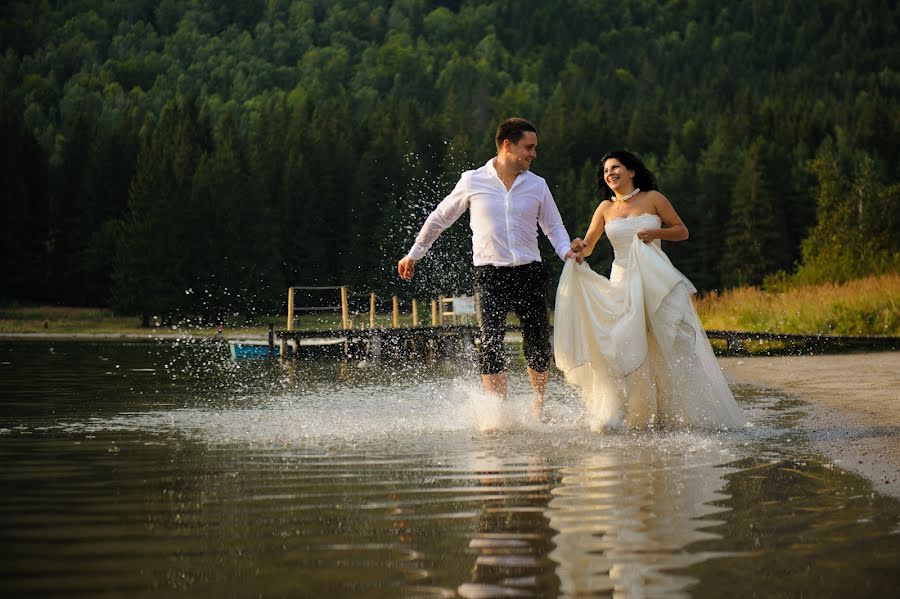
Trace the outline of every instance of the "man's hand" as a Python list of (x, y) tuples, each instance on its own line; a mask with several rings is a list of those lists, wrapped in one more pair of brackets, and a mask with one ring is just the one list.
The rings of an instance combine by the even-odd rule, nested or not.
[(576, 238), (571, 241), (570, 247), (570, 251), (566, 253), (565, 259), (567, 260), (573, 257), (579, 264), (583, 263), (584, 259), (580, 254), (584, 249), (585, 245), (581, 238)]
[(415, 263), (417, 262), (408, 256), (406, 256), (398, 262), (398, 272), (400, 277), (405, 280), (410, 280), (413, 278), (415, 270)]

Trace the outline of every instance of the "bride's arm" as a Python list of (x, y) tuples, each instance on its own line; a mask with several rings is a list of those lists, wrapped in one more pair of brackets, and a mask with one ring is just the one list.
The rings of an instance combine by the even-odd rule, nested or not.
[[(609, 201), (604, 199), (595, 211), (591, 223), (583, 241), (581, 241), (581, 247), (580, 256), (585, 258), (591, 255), (596, 244), (602, 236), (605, 228), (605, 209)], [(575, 242), (580, 240), (577, 239), (573, 241), (573, 251), (575, 248)]]
[(651, 191), (654, 195), (653, 202), (659, 216), (665, 228), (639, 230), (637, 235), (644, 243), (648, 243), (656, 239), (671, 241), (682, 241), (688, 239), (689, 235), (689, 231), (668, 200), (664, 195), (655, 191)]

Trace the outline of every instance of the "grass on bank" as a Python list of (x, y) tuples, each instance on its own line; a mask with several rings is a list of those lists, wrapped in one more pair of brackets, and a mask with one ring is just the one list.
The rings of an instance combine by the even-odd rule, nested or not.
[[(143, 329), (140, 317), (116, 315), (112, 310), (99, 308), (46, 306), (0, 306), (0, 334), (79, 334), (176, 335), (188, 333), (195, 335), (215, 335), (219, 328), (215, 326), (198, 326), (188, 322), (177, 326), (153, 326)], [(270, 321), (278, 331), (286, 328), (286, 315), (263, 318), (261, 322), (249, 325), (225, 322), (223, 331), (228, 337), (247, 336), (266, 336)], [(319, 314), (300, 314), (295, 319), (293, 328), (300, 330), (328, 330), (341, 328), (341, 318), (339, 313), (323, 313)], [(369, 313), (351, 314), (352, 328), (367, 328), (370, 324)], [(375, 320), (375, 327), (390, 327), (392, 323), (392, 314), (378, 313)], [(419, 310), (419, 326), (431, 325), (430, 306), (427, 310)], [(413, 326), (413, 319), (407, 308), (407, 312), (400, 314), (399, 323), (401, 327)], [(473, 324), (475, 319), (464, 320), (461, 316), (459, 324)], [(510, 322), (516, 322), (513, 316)]]
[(894, 273), (855, 280), (840, 284), (826, 284), (800, 287), (777, 293), (768, 292), (752, 287), (737, 288), (720, 294), (708, 293), (696, 300), (697, 309), (705, 328), (710, 329), (761, 332), (837, 335), (900, 335), (900, 274)]
[[(696, 306), (706, 329), (761, 332), (845, 335), (881, 335), (900, 336), (900, 274), (887, 274), (843, 283), (801, 287), (777, 293), (767, 292), (757, 288), (739, 288), (723, 292), (706, 294), (696, 300)], [(191, 326), (142, 328), (138, 317), (119, 316), (107, 309), (42, 306), (37, 307), (0, 307), (0, 333), (115, 334), (216, 334), (216, 327)], [(340, 314), (302, 314), (296, 319), (294, 328), (309, 330), (340, 328)], [(275, 315), (263, 323), (239, 327), (226, 324), (224, 332), (228, 335), (264, 335), (271, 321), (277, 330), (285, 327), (285, 317)], [(369, 313), (353, 315), (353, 328), (369, 327)], [(430, 308), (424, 309), (420, 301), (419, 324), (428, 326), (431, 321)], [(391, 314), (376, 314), (376, 326), (387, 327), (391, 325)], [(408, 305), (400, 317), (400, 326), (412, 326), (412, 319)]]
[(121, 334), (126, 333), (147, 334), (149, 330), (141, 327), (140, 317), (131, 317), (117, 316), (109, 309), (47, 306), (0, 306), (0, 333), (44, 333), (61, 334), (70, 333)]

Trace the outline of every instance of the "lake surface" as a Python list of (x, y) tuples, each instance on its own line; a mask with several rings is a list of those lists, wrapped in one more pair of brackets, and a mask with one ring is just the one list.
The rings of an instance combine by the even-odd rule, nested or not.
[[(900, 584), (900, 502), (876, 494), (870, 484), (815, 455), (794, 423), (804, 407), (799, 402), (746, 386), (733, 389), (753, 426), (734, 433), (656, 432), (598, 435), (584, 427), (578, 396), (553, 376), (548, 393), (548, 423), (532, 424), (527, 416), (528, 389), (521, 363), (513, 364), (510, 401), (503, 409), (481, 396), (472, 362), (344, 364), (330, 360), (233, 362), (221, 347), (200, 343), (150, 344), (58, 342), (0, 343), (0, 537), (4, 554), (0, 574), (4, 596), (221, 597), (543, 597), (893, 596)], [(480, 432), (487, 424), (500, 424), (500, 433)]]

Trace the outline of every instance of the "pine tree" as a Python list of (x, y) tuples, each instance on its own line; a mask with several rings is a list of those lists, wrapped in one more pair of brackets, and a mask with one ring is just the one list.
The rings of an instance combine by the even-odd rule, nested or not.
[(157, 315), (164, 319), (176, 318), (187, 303), (184, 297), (193, 293), (192, 280), (186, 275), (187, 265), (192, 259), (191, 251), (198, 245), (196, 224), (184, 214), (189, 205), (194, 176), (197, 166), (208, 147), (209, 130), (200, 122), (194, 101), (177, 102), (172, 100), (164, 109), (157, 125), (143, 145), (139, 157), (136, 175), (129, 196), (129, 213), (123, 224), (113, 275), (113, 296), (116, 307), (123, 312), (140, 314), (145, 325), (150, 323), (150, 316)]
[[(816, 224), (802, 244), (802, 261), (793, 278), (796, 284), (812, 284), (828, 281), (842, 282), (872, 274), (895, 271), (900, 267), (898, 253), (896, 203), (900, 193), (900, 185), (883, 185), (877, 178), (872, 160), (865, 154), (842, 146), (842, 139), (838, 135), (838, 141), (827, 138), (809, 167), (818, 181)], [(843, 175), (848, 172), (853, 173), (852, 183)]]
[(758, 140), (746, 152), (733, 190), (730, 215), (725, 231), (725, 241), (721, 267), (723, 285), (729, 287), (761, 284), (765, 275), (775, 270), (780, 261), (779, 256), (781, 244), (777, 232), (775, 214), (775, 199), (762, 174), (761, 153), (763, 142)]
[(0, 251), (0, 299), (50, 299), (51, 291), (47, 283), (44, 258), (49, 231), (49, 191), (47, 187), (48, 166), (36, 139), (25, 128), (17, 109), (12, 103), (0, 100), (0, 187), (3, 191), (0, 195)]
[(688, 226), (691, 233), (691, 244), (700, 261), (697, 265), (699, 272), (692, 281), (701, 289), (717, 289), (722, 282), (720, 273), (721, 259), (726, 237), (725, 230), (734, 178), (734, 151), (717, 135), (709, 146), (702, 152), (700, 161), (697, 167), (697, 184), (694, 197), (700, 217), (697, 222), (692, 221)]
[(48, 277), (54, 290), (55, 302), (68, 305), (84, 305), (88, 303), (85, 281), (84, 256), (93, 234), (97, 227), (95, 197), (90, 191), (89, 169), (90, 151), (94, 144), (96, 131), (85, 112), (79, 111), (66, 129), (60, 159), (51, 179), (55, 184), (51, 194), (51, 216), (48, 249)]
[(658, 176), (661, 191), (670, 202), (691, 233), (690, 238), (686, 241), (669, 243), (664, 241), (664, 249), (676, 266), (697, 285), (707, 288), (711, 278), (708, 273), (704, 272), (701, 235), (704, 217), (702, 204), (698, 200), (696, 166), (683, 155), (677, 143), (673, 140), (670, 144)]

